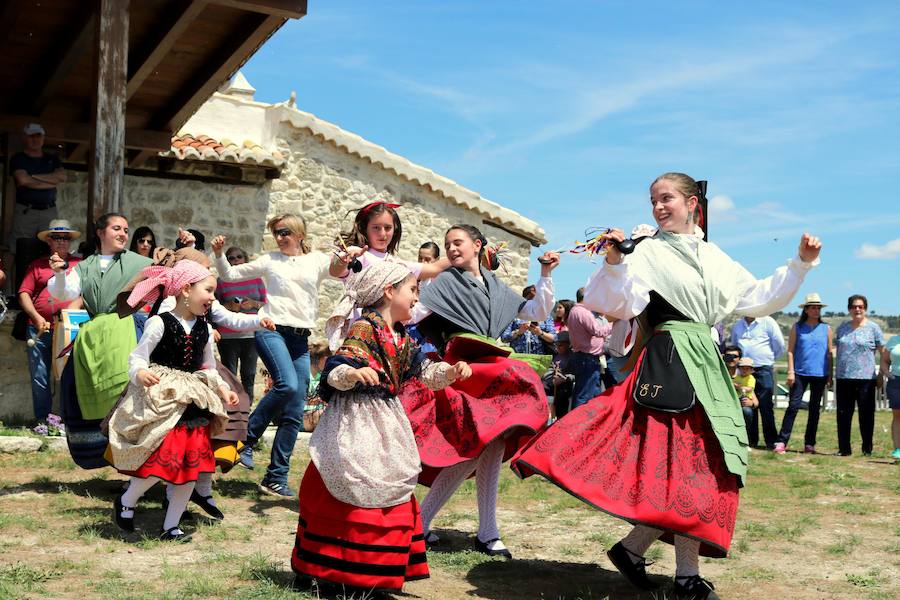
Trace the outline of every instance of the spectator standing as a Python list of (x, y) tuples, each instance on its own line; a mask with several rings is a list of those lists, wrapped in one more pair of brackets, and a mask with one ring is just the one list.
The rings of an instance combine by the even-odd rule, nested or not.
[(767, 449), (773, 450), (778, 439), (774, 413), (774, 399), (775, 377), (774, 362), (785, 350), (784, 338), (776, 321), (768, 315), (760, 318), (744, 317), (733, 325), (731, 333), (731, 344), (741, 348), (742, 356), (752, 359), (754, 367), (753, 374), (756, 382), (755, 391), (759, 404), (758, 411), (748, 431), (749, 446), (754, 447), (759, 443), (759, 420), (761, 420), (765, 445)]
[(885, 388), (892, 414), (892, 437), (894, 449), (891, 457), (900, 461), (900, 335), (894, 335), (887, 342), (882, 352), (880, 368), (880, 376), (886, 380)]
[[(255, 331), (237, 331), (219, 325), (218, 330), (221, 337), (218, 343), (219, 352), (222, 362), (229, 371), (239, 375), (242, 385), (253, 403), (254, 396), (254, 388), (258, 359), (258, 354), (255, 341)], [(226, 281), (219, 278), (216, 290), (216, 297), (225, 308), (234, 312), (255, 315), (266, 302), (266, 288), (262, 279), (257, 277), (239, 281)], [(241, 248), (233, 246), (226, 249), (225, 256), (230, 266), (234, 267), (248, 262), (248, 254)]]
[(38, 423), (46, 422), (52, 406), (52, 390), (50, 384), (50, 377), (52, 361), (52, 328), (54, 317), (62, 310), (68, 308), (81, 308), (81, 298), (68, 302), (54, 301), (47, 288), (47, 284), (54, 273), (49, 264), (49, 256), (55, 253), (69, 264), (69, 271), (81, 260), (70, 255), (70, 242), (80, 237), (81, 233), (73, 229), (67, 220), (61, 219), (51, 221), (48, 229), (38, 233), (37, 237), (50, 248), (47, 257), (36, 259), (27, 268), (18, 291), (20, 308), (30, 317), (26, 330), (29, 343), (26, 350), (31, 378), (32, 396), (34, 415)]
[(850, 434), (854, 411), (858, 404), (859, 410), (859, 425), (862, 442), (862, 452), (864, 456), (871, 455), (873, 444), (876, 375), (875, 356), (881, 353), (885, 345), (884, 335), (879, 326), (867, 318), (867, 298), (862, 295), (851, 295), (848, 300), (849, 321), (842, 323), (838, 328), (834, 338), (836, 349), (836, 379), (837, 429), (840, 456), (851, 456)]
[(571, 371), (576, 376), (572, 393), (571, 409), (580, 406), (601, 393), (601, 382), (602, 368), (600, 360), (603, 355), (605, 339), (611, 334), (612, 326), (605, 319), (601, 321), (583, 304), (584, 288), (579, 288), (576, 293), (576, 303), (570, 311), (567, 324), (572, 354), (570, 359)]
[(569, 334), (566, 330), (556, 334), (555, 353), (551, 369), (542, 377), (546, 394), (553, 397), (553, 403), (551, 407), (551, 419), (557, 419), (565, 415), (570, 409), (572, 391), (574, 384), (574, 376), (571, 372), (570, 365), (571, 351)]
[[(517, 318), (508, 325), (501, 335), (501, 340), (511, 346), (515, 352), (522, 354), (532, 354), (539, 355), (548, 354), (546, 346), (555, 342), (556, 331), (553, 325), (552, 315), (542, 322), (532, 321), (524, 321)], [(537, 294), (535, 285), (530, 285), (522, 290), (522, 295), (525, 300), (533, 300)]]
[(817, 293), (810, 293), (800, 307), (802, 311), (798, 322), (792, 327), (789, 335), (787, 353), (787, 385), (789, 389), (789, 405), (783, 418), (778, 440), (775, 445), (775, 452), (784, 454), (789, 441), (794, 421), (801, 405), (804, 393), (808, 385), (810, 389), (809, 411), (805, 435), (804, 453), (815, 453), (816, 437), (823, 394), (826, 387), (832, 384), (832, 357), (833, 333), (829, 325), (821, 320), (821, 311), (825, 306)]
[(132, 239), (129, 250), (146, 257), (153, 258), (153, 253), (157, 246), (157, 244), (154, 232), (148, 226), (139, 226), (132, 235)]
[(572, 307), (574, 306), (574, 302), (569, 299), (564, 299), (557, 302), (552, 313), (554, 329), (557, 334), (564, 331), (567, 331), (567, 320)]
[(48, 228), (51, 221), (59, 217), (56, 205), (58, 185), (66, 181), (66, 175), (58, 156), (44, 152), (45, 131), (41, 125), (36, 123), (28, 123), (23, 130), (23, 151), (12, 156), (9, 167), (14, 179), (16, 192), (12, 228), (10, 236), (16, 255), (16, 281), (20, 282), (28, 265), (39, 256), (43, 249), (35, 240), (36, 234)]

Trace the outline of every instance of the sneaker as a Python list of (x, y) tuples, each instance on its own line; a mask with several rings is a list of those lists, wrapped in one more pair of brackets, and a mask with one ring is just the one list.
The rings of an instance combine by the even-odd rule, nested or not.
[(897, 459), (900, 460), (900, 448), (895, 448), (891, 456), (893, 459)]
[(785, 444), (781, 442), (776, 442), (773, 448), (773, 451), (778, 454), (785, 454), (786, 452), (786, 446)]
[(239, 456), (238, 463), (246, 469), (253, 470), (255, 466), (253, 458), (253, 450), (248, 444), (239, 452)]
[(804, 453), (809, 454), (815, 454), (816, 450), (814, 445), (808, 445), (808, 444), (804, 446)]
[(713, 584), (698, 575), (685, 578), (676, 576), (673, 590), (675, 599), (680, 600), (719, 600), (719, 596), (715, 593)]
[[(618, 542), (607, 552), (607, 556), (613, 564), (628, 580), (631, 584), (640, 589), (647, 590), (653, 590), (657, 587), (647, 576), (645, 568), (649, 563), (642, 557), (635, 555), (626, 549), (622, 543)], [(635, 558), (639, 560), (636, 563)]]
[(295, 495), (285, 483), (277, 482), (269, 482), (263, 481), (258, 486), (259, 490), (264, 493), (282, 498), (293, 498)]

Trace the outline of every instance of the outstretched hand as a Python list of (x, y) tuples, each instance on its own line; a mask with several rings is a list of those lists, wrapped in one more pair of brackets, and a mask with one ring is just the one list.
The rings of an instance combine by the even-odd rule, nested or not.
[(560, 254), (557, 252), (547, 251), (537, 260), (541, 263), (541, 277), (548, 277), (554, 268), (555, 269), (560, 263)]
[(211, 247), (216, 257), (221, 257), (227, 238), (223, 235), (217, 235), (212, 239), (211, 243)]
[(807, 263), (812, 262), (818, 258), (821, 250), (822, 244), (820, 239), (805, 232), (801, 237), (798, 253), (802, 261)]

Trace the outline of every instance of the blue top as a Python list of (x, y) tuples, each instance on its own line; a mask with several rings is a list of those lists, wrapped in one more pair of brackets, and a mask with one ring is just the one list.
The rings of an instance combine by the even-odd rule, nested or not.
[(827, 344), (830, 326), (824, 323), (818, 323), (815, 327), (811, 327), (808, 322), (795, 324), (795, 331), (796, 339), (794, 349), (794, 372), (799, 375), (810, 377), (824, 377), (828, 375)]
[(900, 335), (894, 335), (888, 341), (886, 345), (887, 350), (890, 352), (890, 373), (896, 377), (900, 377)]
[(752, 359), (754, 367), (769, 366), (773, 365), (775, 361), (785, 350), (785, 344), (783, 336), (777, 322), (772, 318), (767, 316), (754, 319), (749, 325), (744, 318), (740, 318), (732, 327), (731, 338), (731, 343), (741, 348), (743, 356)]
[(847, 379), (875, 379), (876, 373), (875, 352), (877, 348), (884, 346), (885, 341), (883, 333), (876, 323), (869, 321), (854, 330), (849, 321), (839, 325), (834, 340), (837, 351), (836, 370), (835, 377)]
[[(525, 354), (547, 354), (543, 340), (537, 335), (529, 331), (517, 337), (513, 337), (513, 333), (521, 324), (529, 322), (518, 319), (510, 323), (500, 336), (501, 341), (509, 344), (516, 353)], [(540, 330), (544, 332), (555, 333), (552, 316), (548, 316), (544, 321), (539, 324)]]

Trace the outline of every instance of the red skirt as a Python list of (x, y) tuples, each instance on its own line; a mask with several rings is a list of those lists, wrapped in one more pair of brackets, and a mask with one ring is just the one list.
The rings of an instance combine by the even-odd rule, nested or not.
[(700, 404), (682, 413), (668, 413), (642, 407), (633, 403), (632, 392), (639, 368), (635, 368), (626, 380), (566, 415), (533, 439), (513, 459), (511, 467), (521, 478), (537, 473), (595, 508), (635, 524), (642, 524), (663, 530), (662, 540), (672, 544), (676, 534), (701, 541), (700, 552), (704, 556), (725, 557), (730, 546), (739, 502), (738, 478), (727, 470), (719, 443)]
[(183, 425), (176, 425), (165, 437), (160, 445), (136, 471), (119, 471), (126, 475), (144, 478), (155, 476), (167, 482), (180, 485), (187, 482), (196, 481), (200, 473), (214, 473), (216, 466), (215, 458), (210, 440), (207, 425), (190, 429)]
[(419, 506), (414, 495), (406, 502), (389, 508), (361, 508), (339, 501), (330, 494), (314, 464), (310, 462), (300, 486), (300, 514), (291, 563), (293, 570), (298, 574), (362, 590), (400, 591), (404, 582), (429, 577), (425, 545)]
[[(506, 442), (505, 460), (511, 458), (548, 420), (549, 406), (540, 377), (526, 363), (503, 356), (491, 356), (471, 357), (474, 342), (457, 345), (451, 340), (443, 360), (452, 364), (461, 360), (469, 362), (473, 375), (465, 381), (459, 381), (439, 391), (431, 391), (415, 378), (408, 380), (401, 389), (399, 397), (409, 417), (418, 447), (423, 467), (418, 483), (429, 486), (441, 469), (477, 458), (486, 446), (497, 438), (505, 436)], [(453, 353), (457, 346), (466, 349), (468, 356), (461, 356)]]

